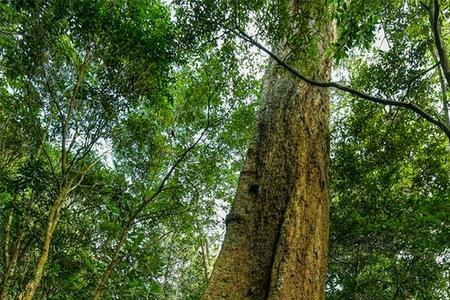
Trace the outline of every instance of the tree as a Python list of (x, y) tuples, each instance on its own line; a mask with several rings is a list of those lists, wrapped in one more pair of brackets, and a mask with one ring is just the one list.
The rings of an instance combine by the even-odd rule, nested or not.
[[(301, 176), (296, 178), (291, 168), (295, 168), (297, 161), (291, 154), (290, 144), (292, 139), (302, 138), (306, 149), (311, 141), (299, 132), (297, 137), (283, 137), (283, 132), (293, 132), (290, 121), (297, 121), (298, 107), (283, 107), (284, 98), (291, 95), (279, 92), (276, 98), (271, 93), (278, 88), (278, 81), (283, 76), (272, 72), (273, 62), (266, 74), (264, 97), (254, 139), (250, 146), (246, 161), (242, 170), (239, 184), (232, 210), (227, 219), (227, 234), (208, 287), (204, 295), (205, 299), (229, 298), (248, 299), (302, 298), (309, 299), (322, 298), (324, 293), (306, 294), (312, 289), (321, 290), (314, 283), (303, 284), (310, 274), (297, 275), (308, 268), (325, 270), (318, 254), (318, 260), (312, 263), (307, 260), (307, 256), (298, 255), (299, 243), (316, 239), (319, 234), (311, 232), (302, 236), (296, 234), (311, 225), (311, 231), (316, 230), (326, 217), (311, 219), (307, 217), (321, 212), (320, 201), (314, 201), (316, 212), (298, 209), (297, 212), (306, 214), (295, 221), (295, 215), (283, 201), (288, 198), (283, 192), (284, 187), (301, 186)], [(406, 108), (414, 112), (439, 128), (450, 138), (449, 125), (433, 112), (429, 112), (417, 103), (401, 100), (393, 100), (391, 95), (385, 98), (368, 94), (338, 83), (317, 80), (317, 74), (308, 74), (309, 69), (290, 60), (292, 56), (298, 55), (299, 48), (289, 48), (290, 39), (275, 40), (274, 50), (270, 51), (244, 32), (240, 26), (239, 12), (232, 11), (229, 18), (211, 17), (209, 25), (213, 27), (218, 23), (232, 34), (235, 34), (264, 51), (278, 64), (300, 80), (310, 85), (304, 87), (308, 92), (310, 87), (334, 88), (375, 103)], [(340, 19), (340, 33), (336, 51), (338, 57), (345, 56), (348, 49), (357, 46), (369, 47), (382, 12), (389, 6), (377, 1), (368, 4), (362, 1), (337, 1), (337, 14)], [(279, 1), (274, 6), (279, 10), (300, 8), (299, 19), (309, 20), (316, 30), (321, 27), (315, 22), (300, 13), (309, 10), (299, 6), (298, 2), (287, 2)], [(427, 7), (434, 32), (439, 31), (438, 15), (434, 12), (439, 11), (439, 2), (433, 1)], [(208, 19), (203, 13), (211, 14), (211, 8), (206, 4), (193, 10), (196, 17), (200, 20)], [(268, 176), (266, 172), (276, 176), (294, 178), (300, 180), (291, 182), (292, 186)], [(308, 41), (314, 56), (304, 55), (305, 60), (309, 61), (318, 53), (324, 53), (317, 49), (313, 42)], [(271, 137), (277, 130), (278, 117), (287, 122), (278, 131), (280, 139)], [(282, 90), (289, 91), (290, 78), (286, 77)], [(434, 34), (438, 52), (442, 45), (438, 34)], [(309, 173), (308, 168), (315, 165), (314, 159), (310, 165), (302, 165), (304, 173)], [(278, 158), (283, 171), (275, 167), (271, 170), (270, 163), (276, 164)], [(285, 26), (294, 32), (294, 38), (300, 39), (299, 32), (305, 35), (304, 31), (297, 31)], [(296, 24), (295, 20), (287, 18), (278, 23)], [(263, 1), (256, 1), (259, 10), (266, 8)], [(271, 116), (271, 110), (279, 108), (282, 112)], [(296, 287), (285, 278), (296, 278)], [(393, 4), (397, 6), (407, 5), (403, 0)], [(293, 260), (286, 266), (282, 265), (290, 260), (295, 255), (298, 261)], [(440, 64), (445, 70), (446, 59), (441, 59)], [(358, 7), (369, 14), (361, 16)], [(304, 199), (306, 208), (314, 206)], [(302, 204), (286, 201), (294, 207)], [(281, 155), (288, 160), (279, 159), (276, 155)], [(321, 161), (326, 170), (326, 159)], [(406, 97), (410, 91), (411, 86), (406, 89)], [(306, 119), (300, 114), (300, 123)], [(288, 177), (282, 172), (289, 169)], [(270, 156), (269, 162), (265, 161), (266, 155)], [(268, 98), (277, 103), (271, 105)], [(298, 271), (293, 274), (289, 273), (294, 269)], [(261, 21), (256, 14), (256, 22)], [(320, 136), (315, 136), (320, 144)], [(264, 177), (271, 178), (267, 183)], [(282, 290), (289, 289), (291, 294)], [(323, 4), (315, 3), (323, 8)], [(302, 264), (308, 265), (302, 269)]]
[[(166, 15), (157, 3), (148, 7), (157, 17), (151, 19), (154, 23), (149, 23), (145, 12), (140, 14), (143, 2), (136, 1), (128, 3), (125, 12), (120, 4), (85, 1), (69, 2), (59, 1), (25, 2), (12, 5), (2, 5), (3, 13), (9, 22), (1, 25), (10, 35), (5, 39), (2, 66), (12, 94), (27, 111), (27, 115), (32, 121), (33, 138), (45, 157), (50, 168), (54, 188), (35, 271), (20, 298), (32, 299), (42, 279), (54, 234), (60, 219), (62, 209), (75, 190), (80, 187), (86, 175), (102, 157), (92, 159), (100, 140), (109, 138), (112, 125), (120, 119), (123, 110), (148, 103), (162, 94), (158, 92), (167, 84), (164, 78), (168, 71), (168, 63), (171, 58), (170, 50), (172, 40)], [(135, 20), (123, 23), (122, 13), (132, 13)], [(142, 35), (149, 27), (157, 28), (152, 35)], [(4, 279), (6, 288), (10, 275)], [(2, 297), (6, 297), (7, 292), (4, 288)]]
[[(329, 97), (327, 91), (309, 86), (271, 63), (266, 71), (263, 98), (255, 132), (243, 166), (232, 210), (226, 219), (227, 231), (222, 249), (216, 263), (203, 299), (319, 299), (323, 297), (326, 269), (328, 230), (328, 166), (329, 116), (328, 105)], [(308, 37), (312, 41), (304, 48), (285, 42), (274, 45), (276, 54), (283, 56), (292, 55), (291, 64), (306, 71), (311, 76), (326, 81), (330, 80), (331, 62), (326, 52), (333, 40), (334, 30), (329, 18), (319, 18), (320, 14), (327, 15), (327, 9), (322, 6), (320, 1), (292, 2), (286, 4), (289, 8), (289, 14), (298, 16), (297, 22), (293, 22), (290, 27), (295, 33), (292, 39)]]
[[(2, 54), (0, 68), (2, 160), (1, 187), (2, 191), (0, 221), (3, 258), (0, 263), (2, 297), (18, 297), (30, 280), (36, 289), (24, 297), (79, 298), (124, 296), (174, 298), (187, 294), (197, 295), (204, 283), (210, 257), (197, 254), (200, 244), (204, 247), (212, 238), (209, 228), (219, 220), (211, 217), (218, 201), (229, 202), (229, 188), (236, 180), (233, 170), (237, 169), (247, 134), (237, 136), (236, 132), (250, 126), (255, 104), (249, 104), (248, 99), (260, 85), (251, 78), (242, 78), (237, 69), (239, 64), (227, 65), (233, 43), (225, 43), (219, 48), (208, 46), (198, 51), (198, 57), (185, 57), (179, 47), (177, 61), (173, 62), (174, 30), (167, 10), (157, 2), (140, 1), (106, 2), (78, 1), (72, 2), (48, 1), (40, 3), (23, 2), (3, 5), (1, 35)], [(65, 200), (56, 205), (60, 211), (54, 232), (46, 240), (49, 245), (44, 268), (40, 267), (40, 284), (35, 284), (37, 254), (41, 253), (49, 212), (54, 206), (62, 175), (75, 183)], [(71, 98), (73, 79), (79, 70), (79, 61), (88, 53), (92, 53), (85, 62), (85, 76), (81, 78), (78, 97)], [(68, 137), (65, 157), (74, 163), (67, 172), (61, 172), (62, 132)], [(222, 168), (230, 169), (230, 175), (217, 172)], [(32, 57), (42, 57), (42, 64), (36, 64)], [(67, 120), (68, 128), (61, 127), (61, 119)], [(182, 281), (180, 274), (189, 274)]]
[[(205, 299), (322, 299), (326, 284), (326, 296), (331, 299), (444, 298), (448, 289), (448, 194), (449, 190), (448, 139), (447, 29), (446, 6), (449, 1), (422, 3), (415, 1), (310, 0), (305, 2), (294, 0), (205, 1), (175, 0), (167, 8), (158, 1), (129, 0), (111, 1), (17, 1), (0, 4), (0, 182), (1, 298), (85, 299), (110, 298), (200, 299), (202, 294)], [(334, 90), (332, 107), (331, 185), (328, 184), (329, 90)], [(270, 57), (261, 93), (259, 56), (254, 54), (255, 47)], [(218, 250), (223, 223), (229, 228), (214, 270), (210, 267)], [(327, 251), (328, 228), (328, 193), (331, 193), (331, 248)], [(238, 188), (231, 213), (221, 221), (236, 184)], [(343, 76), (338, 83), (329, 81), (332, 62)], [(255, 108), (261, 100), (261, 108), (255, 126)], [(327, 252), (331, 260), (325, 285)], [(388, 46), (373, 46), (384, 38)], [(237, 183), (241, 163), (244, 167)]]
[[(340, 94), (334, 103), (331, 175), (331, 221), (329, 267), (327, 283), (327, 298), (332, 299), (445, 299), (448, 295), (448, 271), (450, 267), (447, 254), (448, 243), (441, 243), (449, 233), (447, 220), (449, 211), (448, 200), (449, 190), (448, 140), (427, 122), (395, 107), (388, 108), (357, 102), (350, 95)], [(370, 49), (365, 53), (352, 53), (343, 63), (351, 78), (353, 87), (367, 91), (377, 90), (387, 98), (397, 98), (412, 102), (430, 111), (436, 110), (434, 116), (448, 124), (447, 117), (448, 111), (441, 83), (440, 69), (434, 57), (431, 30), (427, 9), (422, 6), (408, 6), (393, 2), (384, 6), (382, 11), (383, 47)]]

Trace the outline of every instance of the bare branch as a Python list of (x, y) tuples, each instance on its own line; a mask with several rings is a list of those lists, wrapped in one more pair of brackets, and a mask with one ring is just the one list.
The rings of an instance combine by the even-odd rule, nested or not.
[(230, 31), (261, 50), (267, 54), (282, 67), (298, 78), (307, 83), (314, 86), (324, 88), (332, 88), (346, 92), (350, 94), (369, 101), (375, 103), (384, 105), (402, 107), (414, 112), (421, 117), (440, 128), (445, 133), (450, 141), (450, 127), (416, 105), (417, 104), (406, 102), (396, 101), (373, 96), (335, 82), (324, 82), (318, 81), (308, 78), (297, 70), (285, 62), (271, 51), (261, 44), (252, 38), (239, 28), (233, 29), (226, 28)]
[[(48, 130), (51, 123), (51, 119), (49, 118), (43, 138), (41, 135), (41, 129), (36, 120), (34, 120), (32, 128), (34, 129), (36, 137), (39, 143), (39, 147), (37, 152), (37, 156), (39, 156), (41, 150), (42, 151), (47, 160), (50, 167), (52, 176), (56, 183), (58, 182), (58, 178), (56, 174), (55, 165), (54, 167), (48, 152), (45, 148), (45, 141), (48, 135)], [(33, 87), (31, 78), (28, 76), (26, 76), (27, 80), (26, 84), (28, 107), (32, 112), (34, 106), (32, 96), (33, 95), (32, 88)], [(18, 65), (22, 72), (24, 72), (22, 65)]]
[(78, 120), (75, 120), (75, 129), (70, 143), (67, 149), (67, 152), (70, 153), (74, 146), (79, 133), (79, 129)]
[(68, 169), (69, 171), (76, 164), (80, 162), (87, 156), (98, 141), (100, 139), (101, 135), (107, 124), (104, 122), (103, 124), (99, 125), (96, 123), (91, 126), (87, 129), (85, 130), (89, 133), (93, 128), (95, 131), (91, 138), (86, 137), (83, 146), (79, 148), (73, 156), (73, 157), (69, 164)]

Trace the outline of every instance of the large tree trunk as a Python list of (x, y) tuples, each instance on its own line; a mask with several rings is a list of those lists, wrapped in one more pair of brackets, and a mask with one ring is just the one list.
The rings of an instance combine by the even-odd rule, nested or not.
[[(227, 231), (223, 245), (203, 299), (308, 299), (324, 299), (324, 289), (326, 273), (329, 219), (328, 185), (329, 135), (329, 96), (327, 90), (313, 87), (303, 83), (272, 63), (266, 72), (264, 87), (264, 96), (256, 129), (241, 174), (232, 210), (226, 219)], [(293, 62), (299, 70), (307, 70), (314, 79), (326, 81), (330, 79), (331, 65), (325, 50), (333, 39), (334, 28), (331, 21), (315, 29), (313, 35), (319, 42), (314, 46), (315, 51), (303, 51), (311, 57), (302, 56), (302, 61)], [(303, 6), (322, 3), (316, 0), (301, 1), (300, 16)], [(274, 47), (277, 54), (282, 55), (293, 50)], [(309, 26), (315, 26), (314, 20), (309, 20)], [(299, 5), (298, 1), (293, 0), (293, 5)]]

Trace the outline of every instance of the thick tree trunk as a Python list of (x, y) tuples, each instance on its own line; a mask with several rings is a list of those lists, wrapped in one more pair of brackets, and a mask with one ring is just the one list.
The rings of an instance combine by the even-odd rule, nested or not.
[[(306, 85), (272, 63), (267, 70), (264, 84), (265, 90), (256, 130), (242, 170), (232, 210), (226, 219), (227, 231), (223, 245), (203, 299), (308, 299), (324, 299), (324, 289), (326, 273), (329, 217), (328, 190), (329, 132), (329, 96), (327, 90)], [(330, 79), (331, 63), (327, 57), (325, 49), (333, 39), (333, 24), (321, 24), (323, 29), (314, 28), (314, 35), (318, 42), (316, 51), (310, 51), (310, 57), (303, 57), (296, 65), (300, 70), (309, 69), (313, 78), (326, 81)], [(301, 5), (312, 5), (316, 0), (302, 1)], [(290, 49), (280, 49), (278, 54), (288, 53)], [(311, 72), (311, 65), (317, 65)], [(309, 25), (314, 24), (312, 19)]]

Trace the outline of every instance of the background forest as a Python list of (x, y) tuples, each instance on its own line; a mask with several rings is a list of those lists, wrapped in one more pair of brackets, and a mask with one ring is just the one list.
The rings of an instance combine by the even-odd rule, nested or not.
[[(226, 216), (233, 199), (242, 162), (256, 122), (265, 68), (270, 59), (256, 44), (273, 45), (282, 40), (309, 46), (309, 40), (291, 40), (280, 28), (289, 28), (288, 1), (231, 1), (88, 0), (1, 1), (0, 7), (0, 299), (40, 299), (199, 299), (206, 286), (223, 238)], [(376, 97), (416, 105), (444, 126), (437, 125), (406, 106), (374, 103), (340, 89), (332, 89), (330, 189), (331, 222), (326, 299), (450, 299), (450, 161), (448, 104), (450, 77), (447, 52), (450, 47), (450, 1), (323, 0), (324, 18), (335, 18), (338, 38), (328, 52), (334, 63), (333, 81)], [(313, 47), (303, 47), (303, 51), (318, 51)]]

